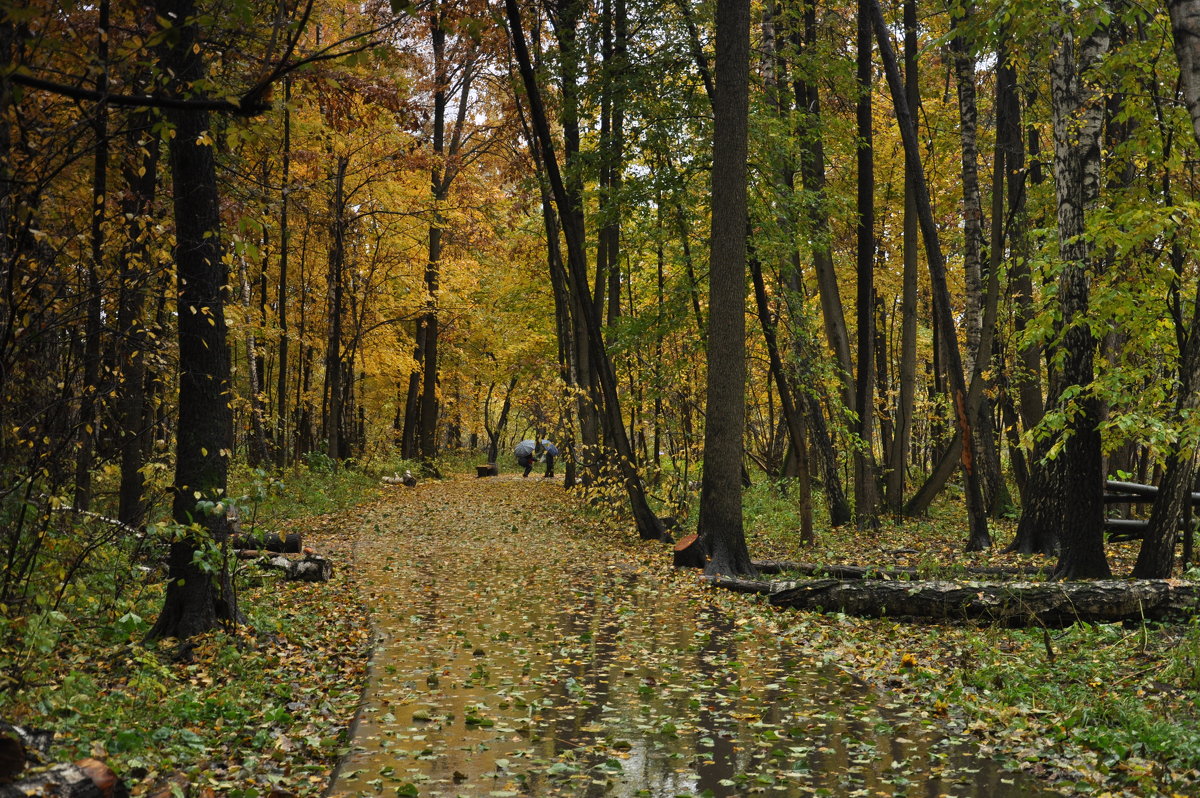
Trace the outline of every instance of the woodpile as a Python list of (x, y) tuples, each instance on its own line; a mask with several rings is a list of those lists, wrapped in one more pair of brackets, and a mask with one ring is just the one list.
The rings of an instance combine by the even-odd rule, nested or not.
[(321, 582), (329, 581), (333, 574), (333, 566), (330, 560), (310, 553), (305, 555), (302, 559), (295, 560), (282, 555), (260, 558), (259, 565), (264, 568), (281, 571), (286, 581)]
[(409, 487), (415, 487), (417, 480), (410, 470), (406, 470), (403, 475), (396, 475), (384, 477), (382, 481), (384, 484), (393, 485), (403, 485)]
[(47, 766), (43, 764), (49, 755), (50, 732), (29, 729), (0, 722), (0, 798), (25, 798), (31, 795), (51, 795), (66, 798), (124, 798), (129, 795), (128, 787), (107, 765), (95, 759), (85, 758), (72, 764), (62, 763)]

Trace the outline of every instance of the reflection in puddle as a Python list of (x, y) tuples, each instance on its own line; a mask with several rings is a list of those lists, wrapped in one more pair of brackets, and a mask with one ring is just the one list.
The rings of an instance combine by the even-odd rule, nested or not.
[(652, 577), (640, 577), (624, 566), (595, 562), (596, 552), (565, 539), (564, 528), (513, 506), (479, 507), (470, 527), (511, 530), (504, 540), (463, 538), (461, 510), (432, 491), (422, 504), (383, 510), (379, 527), (394, 531), (358, 557), (378, 592), (376, 622), (381, 634), (365, 705), (333, 792), (338, 795), (523, 796), (829, 795), (834, 796), (1029, 796), (1039, 790), (946, 737), (946, 729), (905, 718), (903, 711), (879, 706), (879, 697), (836, 669), (735, 623), (713, 606), (668, 591)]

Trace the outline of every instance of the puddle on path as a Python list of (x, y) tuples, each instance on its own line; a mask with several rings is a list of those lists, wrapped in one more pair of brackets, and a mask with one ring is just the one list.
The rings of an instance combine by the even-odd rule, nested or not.
[(380, 507), (366, 524), (356, 560), (375, 591), (379, 640), (364, 709), (332, 795), (507, 796), (877, 796), (1029, 796), (1049, 793), (972, 755), (971, 747), (947, 738), (945, 729), (910, 719), (837, 669), (736, 623), (708, 603), (677, 595), (655, 580), (584, 546), (570, 516), (534, 506), (556, 487), (500, 480), (423, 486), (400, 505)]

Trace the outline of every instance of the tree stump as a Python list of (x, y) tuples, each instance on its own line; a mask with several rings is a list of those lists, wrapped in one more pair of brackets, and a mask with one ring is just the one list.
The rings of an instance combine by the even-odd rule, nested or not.
[(674, 567), (680, 568), (687, 567), (703, 569), (707, 563), (702, 546), (697, 535), (693, 533), (685, 536), (678, 541), (674, 546), (673, 561)]

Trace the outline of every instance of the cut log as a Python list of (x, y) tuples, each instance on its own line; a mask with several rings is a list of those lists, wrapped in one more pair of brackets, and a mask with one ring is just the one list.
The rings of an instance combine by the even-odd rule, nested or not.
[(299, 533), (287, 533), (282, 535), (271, 533), (255, 533), (249, 534), (244, 533), (231, 536), (230, 545), (236, 549), (260, 549), (275, 553), (300, 553), (302, 548), (302, 541)]
[(909, 582), (870, 580), (815, 579), (781, 584), (770, 593), (770, 602), (776, 606), (808, 610), (836, 611), (858, 616), (983, 621), (1012, 626), (1042, 625), (1062, 628), (1078, 621), (1107, 622), (1152, 620), (1182, 621), (1200, 613), (1200, 583), (1171, 580), (1101, 580), (1085, 582), (959, 582), (941, 581)]
[(26, 728), (0, 721), (0, 784), (11, 784), (25, 769), (28, 764), (38, 765), (46, 761), (53, 736), (53, 731)]
[(683, 537), (674, 545), (673, 564), (677, 569), (686, 567), (703, 569), (708, 564), (697, 534), (692, 533)]
[(758, 580), (716, 575), (701, 577), (715, 587), (717, 587), (735, 592), (750, 594), (769, 595), (793, 583), (779, 580)]
[(384, 484), (393, 485), (403, 485), (409, 487), (414, 487), (417, 483), (417, 478), (407, 469), (403, 475), (385, 476), (382, 480)]
[(21, 740), (14, 735), (0, 733), (0, 784), (8, 784), (15, 780), (26, 767), (26, 750)]
[(12, 784), (0, 786), (0, 798), (24, 798), (31, 795), (47, 795), (62, 798), (126, 798), (129, 794), (127, 787), (105, 764), (93, 759), (85, 759), (73, 764), (61, 764), (28, 776)]
[(498, 476), (499, 472), (497, 463), (488, 463), (484, 465), (476, 465), (477, 475), (476, 473), (477, 478), (481, 478), (493, 476)]
[[(862, 579), (866, 578), (889, 579), (904, 579), (911, 580), (930, 575), (928, 569), (919, 570), (911, 567), (892, 567), (827, 564), (781, 561), (752, 561), (759, 574), (772, 574), (789, 573), (841, 579)], [(1048, 569), (1027, 568), (965, 567), (945, 569), (957, 573), (986, 577), (1034, 577), (1048, 573)]]
[(281, 555), (260, 560), (262, 567), (283, 572), (285, 580), (290, 581), (321, 582), (327, 581), (332, 578), (333, 572), (332, 562), (326, 558), (310, 555), (298, 560), (293, 560)]

